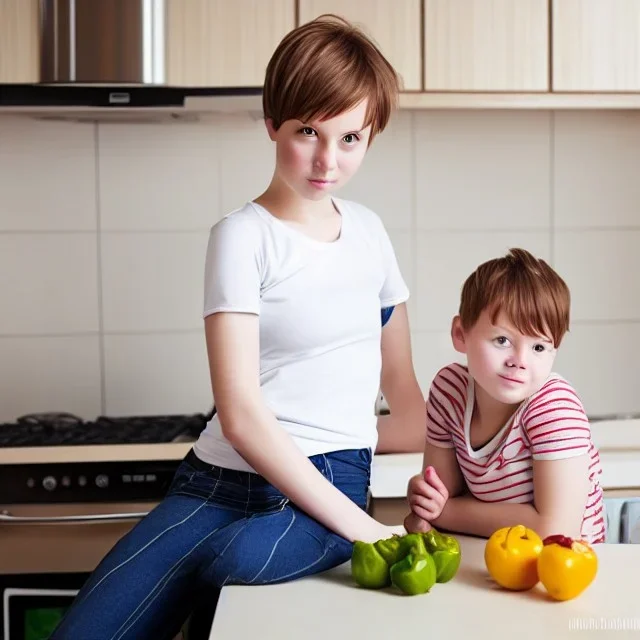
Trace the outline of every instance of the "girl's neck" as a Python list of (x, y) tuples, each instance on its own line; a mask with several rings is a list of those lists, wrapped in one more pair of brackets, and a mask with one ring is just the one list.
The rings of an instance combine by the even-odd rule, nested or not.
[(312, 222), (316, 222), (324, 218), (333, 218), (337, 213), (332, 200), (329, 195), (319, 200), (309, 200), (298, 195), (285, 184), (274, 178), (266, 191), (253, 201), (264, 207), (274, 216), (284, 221), (292, 222), (303, 225)]

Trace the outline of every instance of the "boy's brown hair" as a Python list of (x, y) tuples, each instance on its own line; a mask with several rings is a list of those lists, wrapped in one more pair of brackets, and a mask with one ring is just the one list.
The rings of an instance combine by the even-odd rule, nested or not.
[(459, 313), (464, 331), (471, 329), (485, 309), (490, 309), (493, 324), (500, 312), (504, 312), (510, 321), (524, 335), (549, 337), (558, 349), (565, 333), (569, 330), (570, 308), (570, 292), (565, 282), (544, 260), (536, 258), (525, 249), (513, 248), (506, 256), (488, 261), (479, 266), (466, 280), (462, 289)]
[(265, 119), (271, 118), (276, 131), (285, 120), (298, 119), (305, 121), (332, 118), (352, 109), (366, 98), (368, 102), (364, 126), (371, 125), (370, 141), (386, 127), (392, 111), (396, 106), (400, 83), (398, 75), (373, 42), (357, 27), (337, 15), (325, 14), (290, 31), (277, 47), (267, 66), (262, 99)]

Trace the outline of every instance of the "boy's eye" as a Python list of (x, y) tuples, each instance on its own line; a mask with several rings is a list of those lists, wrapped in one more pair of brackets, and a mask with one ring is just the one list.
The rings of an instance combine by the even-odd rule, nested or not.
[(496, 338), (495, 337), (494, 341), (497, 345), (501, 346), (505, 346), (509, 344), (509, 340), (504, 336), (500, 336)]
[(300, 131), (303, 135), (308, 136), (313, 136), (315, 133), (314, 129), (310, 127), (303, 127)]
[(546, 350), (544, 345), (540, 344), (536, 344), (535, 346), (534, 344), (534, 351), (538, 352), (536, 353), (541, 353), (545, 351)]

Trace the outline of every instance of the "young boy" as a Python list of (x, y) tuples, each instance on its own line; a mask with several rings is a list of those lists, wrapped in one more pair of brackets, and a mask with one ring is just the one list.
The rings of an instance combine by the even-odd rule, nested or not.
[(426, 531), (432, 526), (455, 532), (488, 537), (499, 528), (521, 523), (543, 536), (559, 533), (592, 542), (604, 542), (605, 528), (599, 454), (592, 441), (588, 419), (577, 393), (567, 381), (551, 371), (557, 352), (569, 324), (570, 294), (565, 283), (549, 265), (521, 249), (512, 249), (507, 256), (483, 263), (463, 284), (459, 314), (453, 318), (451, 333), (455, 350), (466, 355), (467, 366), (452, 364), (440, 370), (431, 385), (427, 403), (427, 431), (423, 473), (411, 478), (407, 495), (412, 510), (405, 520), (407, 531)]

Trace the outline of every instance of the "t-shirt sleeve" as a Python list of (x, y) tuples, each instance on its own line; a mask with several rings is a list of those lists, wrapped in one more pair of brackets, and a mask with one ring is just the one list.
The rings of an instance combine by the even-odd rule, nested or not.
[(401, 273), (394, 248), (388, 234), (381, 221), (379, 221), (379, 230), (382, 255), (385, 273), (384, 281), (380, 293), (380, 298), (381, 308), (391, 307), (406, 301), (409, 297), (409, 290)]
[(591, 431), (587, 415), (575, 390), (565, 380), (550, 380), (532, 399), (522, 417), (523, 428), (530, 444), (530, 448), (533, 459), (544, 460), (564, 459), (588, 453), (591, 445)]
[(438, 372), (431, 385), (427, 401), (427, 422), (426, 439), (428, 443), (441, 448), (454, 448), (453, 433), (460, 429), (463, 423), (466, 399), (466, 392), (465, 388), (466, 382), (461, 374), (448, 366)]
[(260, 314), (261, 277), (261, 256), (259, 236), (251, 225), (243, 221), (230, 218), (225, 218), (212, 227), (209, 237), (205, 263), (204, 317), (219, 312), (238, 312)]

